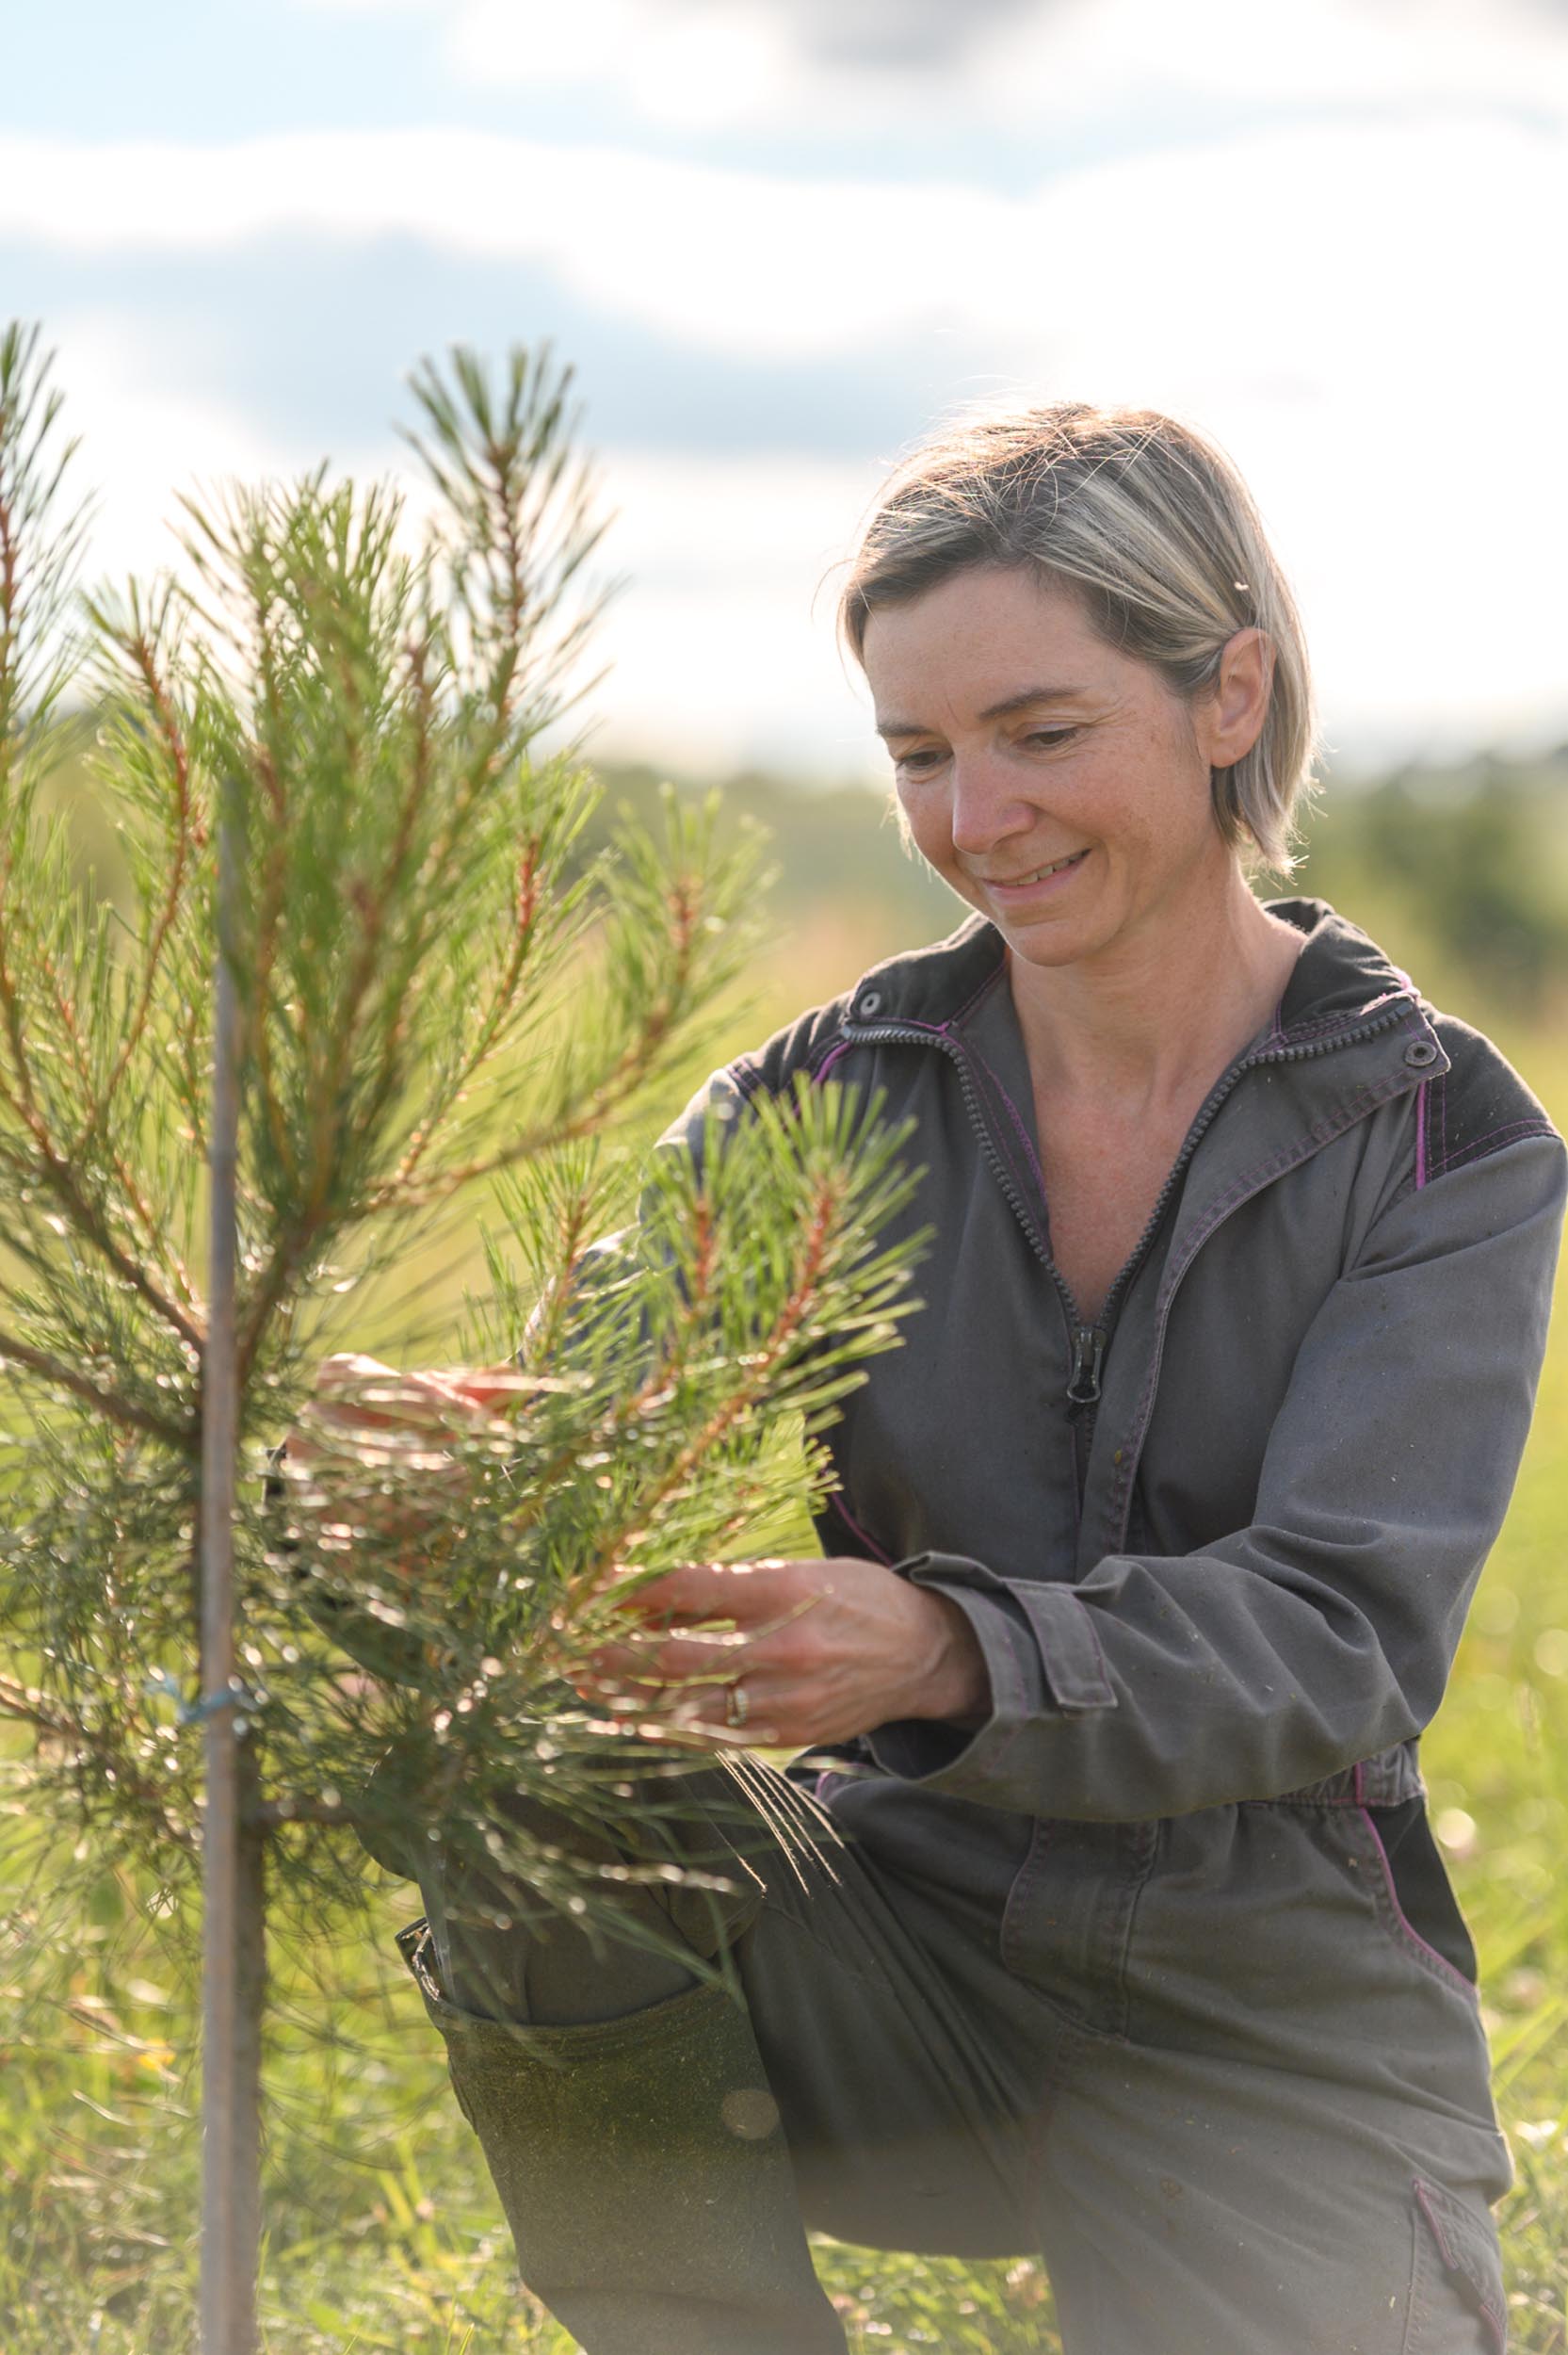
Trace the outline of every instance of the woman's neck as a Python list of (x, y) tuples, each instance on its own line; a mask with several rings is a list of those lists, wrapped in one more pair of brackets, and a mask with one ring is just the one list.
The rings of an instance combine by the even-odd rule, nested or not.
[(1220, 885), (1096, 956), (1059, 966), (1035, 966), (1015, 954), (1010, 959), (1011, 988), (1037, 1090), (1062, 1100), (1142, 1112), (1183, 1098), (1199, 1076), (1206, 1084), (1242, 1049), (1277, 1006), (1305, 936), (1261, 907), (1234, 861), (1228, 861)]

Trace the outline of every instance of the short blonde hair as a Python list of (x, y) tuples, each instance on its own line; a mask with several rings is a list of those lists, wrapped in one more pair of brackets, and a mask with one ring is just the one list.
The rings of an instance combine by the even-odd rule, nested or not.
[(1253, 847), (1265, 865), (1285, 876), (1292, 871), (1297, 801), (1311, 786), (1317, 725), (1310, 668), (1297, 607), (1250, 494), (1230, 459), (1192, 427), (1154, 411), (1071, 402), (960, 418), (916, 449), (887, 480), (863, 535), (839, 600), (839, 628), (859, 661), (871, 612), (913, 598), (956, 574), (980, 564), (1029, 568), (1075, 592), (1095, 631), (1108, 643), (1149, 663), (1188, 701), (1214, 680), (1224, 644), (1238, 629), (1260, 628), (1273, 649), (1269, 706), (1256, 744), (1233, 767), (1212, 772), (1215, 820), (1228, 843)]

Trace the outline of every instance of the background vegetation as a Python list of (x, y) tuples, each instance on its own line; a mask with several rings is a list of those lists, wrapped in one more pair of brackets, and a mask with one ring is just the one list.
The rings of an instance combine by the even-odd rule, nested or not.
[[(446, 2089), (442, 2055), (389, 1943), (414, 1893), (348, 1847), (345, 1861), (369, 1895), (371, 1936), (350, 1910), (323, 1916), (316, 1938), (274, 1955), (279, 2002), (267, 2066), (269, 2136), (264, 2343), (271, 2355), (562, 2353), (568, 2343), (522, 2298), (478, 2151)], [(54, 1986), (26, 1997), (6, 1963), (27, 1931), (30, 1827), (15, 1808), (0, 1829), (0, 2347), (14, 2355), (181, 2355), (190, 2346), (198, 2164), (191, 1991), (147, 1976), (137, 1887), (126, 1871), (105, 1871), (59, 1955)], [(1519, 2176), (1504, 2215), (1515, 2345), (1526, 2355), (1568, 2351), (1568, 1319), (1559, 1316), (1530, 1448), (1507, 1529), (1483, 1581), (1447, 1704), (1425, 1747), (1436, 1827), (1479, 1941), (1499, 2103)], [(1309, 861), (1294, 889), (1321, 894), (1373, 933), (1433, 999), (1496, 1036), (1563, 1127), (1568, 1112), (1568, 749), (1549, 758), (1401, 774), (1332, 791), (1311, 824)], [(878, 797), (859, 788), (808, 793), (749, 776), (726, 789), (726, 822), (761, 816), (775, 837), (777, 945), (727, 1014), (710, 1062), (753, 1043), (801, 1007), (851, 983), (881, 953), (946, 932), (961, 911), (905, 856)], [(858, 2348), (1013, 2355), (1056, 2349), (1048, 2290), (1036, 2266), (969, 2267), (823, 2246), (818, 2256)], [(448, 1231), (365, 1297), (361, 1345), (414, 1363), (481, 1271), (478, 1238)], [(67, 767), (54, 788), (74, 816), (84, 889), (116, 890), (119, 856), (79, 773)], [(611, 771), (602, 826), (655, 790), (650, 774)]]

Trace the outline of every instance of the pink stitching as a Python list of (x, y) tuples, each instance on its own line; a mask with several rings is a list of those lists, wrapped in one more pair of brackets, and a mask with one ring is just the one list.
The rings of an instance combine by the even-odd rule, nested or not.
[(813, 1076), (813, 1085), (822, 1084), (832, 1065), (852, 1048), (856, 1042), (843, 1039), (826, 1054)]
[(1479, 1991), (1471, 1982), (1422, 1937), (1405, 1914), (1399, 1900), (1388, 1855), (1370, 1811), (1363, 1805), (1359, 1810), (1377, 1849), (1391, 1908), (1404, 1934), (1420, 1952), (1427, 1957), (1433, 1967), (1455, 1985), (1473, 2005), (1479, 2003)]
[(855, 1537), (881, 1562), (891, 1565), (893, 1556), (866, 1533), (849, 1511), (841, 1491), (836, 1491), (831, 1500), (832, 1505)]
[(1413, 2179), (1415, 2198), (1435, 2237), (1447, 2270), (1462, 2273), (1477, 2291), (1482, 2316), (1492, 2328), (1500, 2355), (1506, 2345), (1506, 2323), (1502, 2309), (1485, 2294), (1484, 2286), (1479, 2282), (1453, 2246), (1445, 2228), (1444, 2221), (1431, 2195), (1431, 2187), (1419, 2177)]
[(1006, 1106), (1037, 1183), (1043, 1201), (1046, 1199), (1045, 1183), (1042, 1168), (1026, 1127), (1012, 1098), (980, 1050), (970, 1041), (967, 1050), (980, 1066)]
[[(1462, 1145), (1456, 1145), (1451, 1165), (1463, 1166), (1467, 1160), (1473, 1159), (1480, 1146), (1501, 1138), (1526, 1134), (1554, 1134), (1549, 1123), (1535, 1115), (1518, 1118), (1468, 1140)], [(1438, 1174), (1445, 1174), (1450, 1164), (1447, 1157)]]
[(1446, 2230), (1444, 2220), (1428, 2195), (1428, 2187), (1418, 2177), (1414, 2182), (1415, 2196), (1436, 2239), (1445, 2266), (1451, 2271), (1461, 2271), (1459, 2260)]
[(1468, 1150), (1476, 1145), (1521, 1128), (1536, 1129), (1544, 1126), (1536, 1115), (1516, 1117), (1512, 1122), (1503, 1124), (1468, 1140), (1465, 1145), (1458, 1149)]
[[(1351, 1031), (1358, 1027), (1367, 1009), (1359, 1009), (1349, 1016), (1338, 1012), (1292, 1025), (1283, 1035), (1286, 1041), (1294, 1042), (1326, 1038), (1343, 1031)], [(1418, 1010), (1413, 1008), (1412, 1022), (1418, 1026), (1420, 1021)], [(1398, 992), (1385, 993), (1387, 999), (1403, 994)]]
[(1416, 1090), (1416, 1155), (1414, 1182), (1416, 1190), (1421, 1190), (1427, 1184), (1428, 1113), (1428, 1100), (1431, 1081), (1422, 1081)]
[(1447, 1073), (1444, 1073), (1439, 1098), (1440, 1129), (1440, 1148), (1442, 1164), (1446, 1164), (1447, 1157)]
[(978, 1002), (994, 984), (1007, 969), (1006, 950), (996, 966), (982, 981), (959, 1009), (951, 1015), (940, 1028), (945, 1031), (950, 1031), (968, 1015)]

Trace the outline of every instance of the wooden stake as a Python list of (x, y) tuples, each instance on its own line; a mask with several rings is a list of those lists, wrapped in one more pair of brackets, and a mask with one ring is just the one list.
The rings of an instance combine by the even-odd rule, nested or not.
[(214, 1074), (210, 1133), (211, 1213), (207, 1330), (202, 1364), (202, 1679), (206, 1765), (203, 1842), (202, 2186), (201, 2331), (202, 2355), (254, 2355), (260, 2162), (260, 2029), (265, 1973), (263, 1850), (255, 1764), (234, 1666), (234, 1527), (237, 1427), (235, 1307), (239, 1008), (234, 958), (242, 838), (231, 784), (227, 785), (218, 841), (218, 950), (215, 986)]

